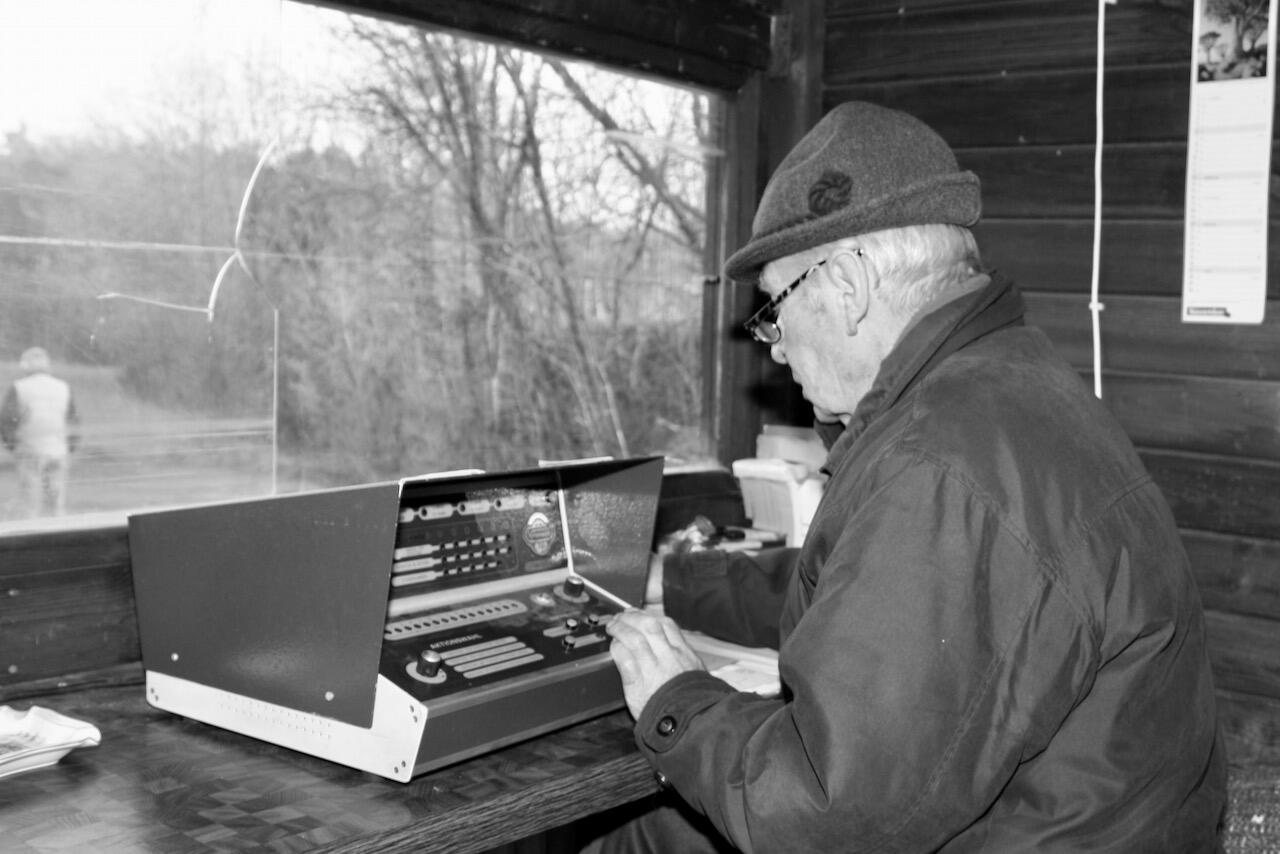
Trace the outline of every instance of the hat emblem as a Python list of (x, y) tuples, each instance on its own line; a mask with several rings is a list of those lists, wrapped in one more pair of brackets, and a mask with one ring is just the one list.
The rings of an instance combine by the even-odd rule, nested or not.
[(827, 170), (811, 185), (808, 195), (809, 210), (814, 215), (823, 216), (846, 206), (849, 202), (852, 192), (853, 182), (851, 176), (839, 171)]

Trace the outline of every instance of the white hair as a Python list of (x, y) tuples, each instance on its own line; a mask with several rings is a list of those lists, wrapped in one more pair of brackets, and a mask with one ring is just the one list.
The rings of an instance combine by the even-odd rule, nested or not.
[(51, 364), (50, 359), (46, 351), (40, 347), (31, 347), (24, 351), (20, 358), (20, 369), (27, 372), (32, 372), (49, 371)]
[(861, 249), (866, 260), (878, 274), (877, 289), (892, 311), (904, 317), (915, 317), (969, 290), (963, 286), (982, 270), (980, 253), (975, 239), (968, 228), (947, 224), (926, 224), (880, 230), (827, 243), (801, 253), (807, 263), (816, 263), (840, 250)]

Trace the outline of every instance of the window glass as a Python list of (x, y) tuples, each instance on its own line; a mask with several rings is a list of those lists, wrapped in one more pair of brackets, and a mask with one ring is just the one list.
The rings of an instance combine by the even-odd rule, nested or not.
[(449, 469), (521, 467), (548, 459), (664, 453), (682, 460), (710, 455), (702, 430), (700, 346), (706, 177), (718, 165), (709, 95), (554, 57), (308, 5), (274, 0), (48, 0), (5, 3), (0, 52), (0, 433), (0, 532), (68, 522), (118, 521), (131, 509), (330, 487)]

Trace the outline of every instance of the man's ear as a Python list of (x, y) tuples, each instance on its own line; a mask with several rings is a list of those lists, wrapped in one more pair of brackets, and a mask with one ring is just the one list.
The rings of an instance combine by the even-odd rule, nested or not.
[(870, 267), (860, 250), (842, 250), (833, 256), (829, 263), (832, 269), (832, 281), (838, 290), (840, 298), (840, 308), (846, 333), (851, 336), (856, 335), (870, 308), (871, 290), (874, 285), (874, 272)]

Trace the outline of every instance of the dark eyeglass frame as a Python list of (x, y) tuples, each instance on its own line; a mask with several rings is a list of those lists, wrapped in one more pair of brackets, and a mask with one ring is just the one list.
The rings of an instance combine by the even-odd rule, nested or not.
[(771, 346), (781, 341), (782, 331), (777, 322), (781, 303), (815, 271), (827, 263), (827, 259), (823, 259), (810, 267), (796, 279), (781, 290), (744, 323), (745, 330), (757, 341)]

